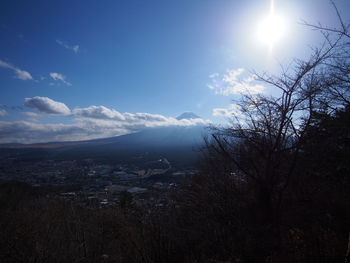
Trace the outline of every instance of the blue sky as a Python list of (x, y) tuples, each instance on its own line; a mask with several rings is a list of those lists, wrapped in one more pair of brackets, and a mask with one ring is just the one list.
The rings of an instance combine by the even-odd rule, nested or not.
[[(284, 34), (271, 52), (255, 35), (260, 20), (269, 12), (270, 1), (216, 0), (164, 0), (64, 1), (30, 1), (2, 0), (0, 15), (0, 143), (14, 142), (29, 143), (42, 141), (86, 139), (119, 135), (147, 127), (170, 125), (190, 125), (202, 123), (198, 120), (180, 122), (173, 118), (185, 111), (195, 112), (206, 121), (221, 122), (225, 119), (222, 115), (232, 110), (231, 101), (236, 95), (236, 90), (244, 84), (257, 92), (274, 93), (249, 79), (249, 70), (277, 72), (279, 63), (287, 63), (294, 57), (307, 57), (310, 51), (308, 45), (318, 45), (321, 39), (319, 34), (299, 24), (303, 19), (313, 23), (321, 22), (327, 25), (336, 26), (337, 20), (328, 0), (275, 0), (275, 11), (285, 18), (287, 26)], [(346, 0), (335, 1), (345, 20), (349, 20), (350, 3)]]

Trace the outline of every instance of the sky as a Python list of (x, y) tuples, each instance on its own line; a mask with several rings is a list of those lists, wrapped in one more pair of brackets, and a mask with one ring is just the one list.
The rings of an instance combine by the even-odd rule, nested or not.
[[(261, 23), (270, 12), (272, 0), (146, 0), (106, 0), (102, 1), (82, 0), (70, 1), (40, 0), (2, 0), (0, 11), (0, 143), (28, 143), (56, 141), (93, 139), (120, 135), (150, 127), (177, 125), (183, 126), (213, 123), (223, 123), (236, 108), (231, 101), (244, 92), (274, 94), (273, 90), (252, 79), (252, 71), (278, 73), (279, 65), (289, 64), (293, 58), (307, 58), (310, 54), (310, 46), (318, 46), (322, 40), (320, 34), (300, 24), (304, 20), (315, 24), (319, 22), (332, 27), (338, 26), (337, 16), (328, 0), (274, 0), (274, 12), (283, 19), (283, 31), (279, 39), (271, 47), (261, 39)], [(350, 0), (337, 0), (336, 3), (344, 20), (349, 22)], [(196, 113), (202, 119), (176, 120), (176, 116), (188, 111)]]

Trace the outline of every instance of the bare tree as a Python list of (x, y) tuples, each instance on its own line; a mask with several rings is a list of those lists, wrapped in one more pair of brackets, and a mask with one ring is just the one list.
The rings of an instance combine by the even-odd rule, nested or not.
[(302, 24), (314, 30), (318, 31), (323, 35), (325, 43), (330, 45), (334, 45), (334, 49), (333, 56), (325, 64), (325, 66), (319, 78), (323, 83), (323, 94), (321, 103), (323, 104), (324, 109), (330, 110), (334, 110), (339, 107), (349, 105), (350, 101), (350, 26), (350, 22), (346, 22), (342, 17), (340, 12), (335, 3), (331, 0), (331, 5), (332, 5), (337, 17), (339, 25), (338, 27), (332, 27), (326, 26), (320, 23), (315, 24), (303, 21)]
[(350, 43), (349, 26), (344, 23), (336, 6), (333, 4), (341, 26), (337, 30), (317, 25), (306, 24), (322, 33), (324, 40), (320, 47), (312, 49), (312, 54), (308, 60), (295, 60), (291, 67), (286, 69), (281, 66), (281, 73), (277, 76), (265, 73), (261, 74), (255, 73), (256, 79), (275, 91), (276, 97), (264, 94), (242, 94), (238, 100), (234, 101), (240, 110), (234, 114), (230, 120), (230, 125), (226, 127), (212, 127), (212, 136), (206, 139), (205, 155), (206, 171), (209, 177), (216, 176), (218, 180), (225, 178), (226, 184), (235, 184), (230, 186), (233, 191), (237, 189), (236, 196), (241, 195), (245, 190), (246, 198), (251, 198), (256, 205), (256, 210), (252, 212), (257, 219), (259, 223), (274, 240), (268, 249), (272, 250), (280, 244), (280, 231), (283, 206), (293, 198), (296, 183), (302, 179), (300, 160), (305, 145), (309, 139), (308, 131), (320, 112), (333, 115), (338, 109), (348, 107), (350, 100)]
[(303, 142), (305, 131), (310, 123), (317, 105), (317, 99), (322, 92), (322, 83), (319, 79), (322, 68), (332, 56), (336, 43), (316, 50), (307, 62), (297, 60), (293, 73), (285, 71), (278, 77), (265, 74), (261, 75), (256, 74), (257, 79), (272, 87), (276, 88), (280, 95), (276, 97), (261, 95), (244, 94), (237, 103), (241, 111), (233, 117), (231, 128), (214, 128), (212, 139), (208, 145), (210, 149), (223, 157), (228, 162), (232, 162), (234, 169), (230, 172), (253, 185), (255, 196), (261, 207), (264, 220), (278, 219), (278, 212), (283, 200), (283, 194), (293, 177), (298, 156)]

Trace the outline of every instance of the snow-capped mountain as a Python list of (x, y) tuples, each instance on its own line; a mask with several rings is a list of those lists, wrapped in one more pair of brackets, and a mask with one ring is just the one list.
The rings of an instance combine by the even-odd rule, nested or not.
[[(141, 156), (148, 155), (165, 157), (170, 159), (171, 161), (175, 159), (192, 160), (198, 156), (198, 149), (203, 145), (203, 138), (208, 132), (206, 126), (202, 125), (180, 126), (173, 126), (150, 128), (137, 132), (119, 136), (107, 138), (84, 141), (68, 142), (57, 142), (26, 145), (17, 145), (19, 144), (0, 148), (10, 148), (13, 150), (26, 150), (26, 154), (31, 149), (40, 149), (46, 151), (51, 158), (59, 157), (60, 158), (104, 158), (121, 159), (125, 160), (137, 156)], [(178, 120), (189, 119), (201, 118), (192, 112), (186, 112), (177, 117)]]
[(176, 118), (177, 120), (188, 119), (196, 119), (200, 118), (199, 116), (192, 112), (185, 112), (183, 113), (177, 117)]

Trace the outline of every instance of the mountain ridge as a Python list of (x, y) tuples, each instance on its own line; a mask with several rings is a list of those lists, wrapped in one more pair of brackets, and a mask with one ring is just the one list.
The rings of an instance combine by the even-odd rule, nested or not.
[(147, 129), (137, 132), (114, 137), (90, 140), (86, 141), (66, 142), (56, 142), (26, 145), (0, 146), (0, 156), (13, 157), (24, 159), (30, 159), (35, 157), (38, 159), (63, 159), (67, 160), (78, 159), (87, 159), (89, 158), (103, 160), (129, 162), (133, 162), (140, 157), (152, 160), (162, 157), (166, 158), (172, 162), (185, 164), (186, 163), (190, 164), (195, 162), (199, 155), (199, 150), (203, 144), (203, 138), (208, 132), (205, 125), (194, 125), (192, 126), (172, 126), (152, 128)]
[[(124, 138), (123, 136), (129, 137), (129, 135), (136, 134), (141, 134), (146, 133), (149, 131), (167, 130), (172, 129), (177, 131), (181, 130), (192, 129), (188, 127), (199, 127), (204, 127), (200, 124), (195, 125), (187, 126), (175, 126), (177, 125), (169, 126), (164, 126), (158, 127), (148, 128), (138, 131), (116, 136), (110, 137), (91, 139), (87, 140), (69, 141), (54, 141), (35, 143), (25, 144), (27, 143), (10, 143), (0, 144), (0, 148), (48, 148), (46, 149), (55, 148), (59, 148), (68, 146), (81, 145), (90, 145), (102, 143), (109, 143), (120, 139), (115, 138)], [(192, 119), (200, 119), (202, 118), (192, 112), (185, 112), (176, 117), (177, 120)]]

